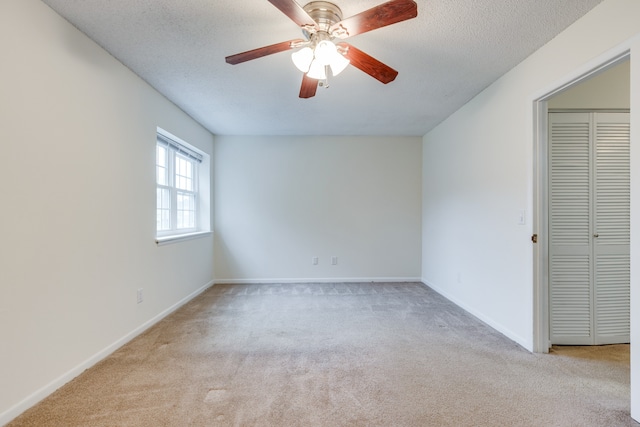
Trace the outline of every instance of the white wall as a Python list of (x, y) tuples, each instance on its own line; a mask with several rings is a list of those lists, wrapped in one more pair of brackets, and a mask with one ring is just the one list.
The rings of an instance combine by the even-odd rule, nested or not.
[[(211, 154), (213, 136), (38, 0), (1, 0), (0, 5), (0, 50), (3, 56), (0, 71), (0, 127), (3, 139), (0, 154), (1, 233), (0, 258), (0, 426), (101, 358), (176, 305), (212, 282), (213, 237), (159, 247), (155, 243), (155, 140), (157, 125)], [(136, 305), (136, 289), (144, 288), (144, 303)]]
[(626, 61), (593, 77), (579, 84), (573, 86), (549, 100), (548, 105), (548, 109), (570, 109), (574, 108), (587, 109), (630, 109), (630, 62)]
[[(411, 137), (217, 137), (215, 144), (215, 269), (217, 282), (295, 280), (420, 280), (421, 205), (421, 138)], [(331, 256), (338, 256), (338, 265), (330, 265)], [(312, 265), (311, 260), (316, 255), (319, 259), (318, 265)]]
[[(533, 143), (533, 101), (536, 95), (566, 82), (566, 77), (607, 52), (618, 48), (640, 34), (640, 3), (636, 0), (606, 0), (597, 7), (488, 88), (423, 138), (423, 253), (422, 272), (424, 281), (527, 348), (533, 349), (533, 255), (530, 237), (534, 230), (532, 226), (534, 148)], [(638, 277), (640, 237), (633, 225), (640, 223), (640, 217), (637, 211), (640, 182), (635, 173), (632, 182), (632, 309), (635, 314), (632, 324), (632, 392), (636, 397), (632, 402), (632, 415), (640, 420), (640, 383), (637, 351), (639, 344), (637, 314), (640, 309), (640, 282)], [(640, 67), (635, 66), (640, 53), (636, 46), (632, 53), (631, 82), (636, 85), (640, 78)], [(640, 104), (637, 93), (632, 101), (632, 129), (638, 129), (640, 109), (634, 110), (635, 103)], [(640, 144), (637, 133), (632, 131), (632, 163), (639, 163), (633, 146)], [(527, 211), (526, 225), (518, 226), (518, 212), (523, 209)]]

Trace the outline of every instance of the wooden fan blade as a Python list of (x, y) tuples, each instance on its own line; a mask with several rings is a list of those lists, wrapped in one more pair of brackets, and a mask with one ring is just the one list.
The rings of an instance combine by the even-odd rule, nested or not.
[(306, 73), (303, 74), (303, 78), (299, 96), (301, 98), (309, 98), (315, 96), (318, 84), (318, 80), (308, 77)]
[(385, 84), (389, 83), (395, 79), (398, 74), (398, 72), (385, 64), (347, 43), (342, 42), (337, 45), (344, 50), (346, 50), (345, 57), (350, 60), (351, 65), (352, 65)]
[(294, 48), (297, 44), (307, 42), (301, 38), (292, 40), (271, 45), (232, 55), (225, 58), (226, 62), (233, 65), (255, 59), (287, 50)]
[(317, 24), (299, 4), (294, 0), (267, 0), (299, 26), (307, 29), (312, 28), (318, 29)]
[(417, 17), (417, 5), (415, 1), (409, 0), (392, 0), (361, 13), (345, 19), (333, 25), (329, 31), (333, 36), (343, 39), (349, 37), (413, 18)]

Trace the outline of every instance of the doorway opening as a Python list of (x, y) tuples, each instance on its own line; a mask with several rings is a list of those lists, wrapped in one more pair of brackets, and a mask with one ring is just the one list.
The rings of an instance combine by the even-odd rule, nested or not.
[[(579, 74), (534, 100), (533, 104), (534, 122), (534, 204), (533, 208), (535, 230), (538, 244), (534, 246), (534, 352), (548, 352), (551, 346), (550, 317), (550, 275), (549, 257), (550, 228), (549, 211), (550, 207), (549, 196), (549, 111), (583, 111), (587, 110), (598, 111), (616, 111), (629, 110), (630, 81), (629, 68), (630, 50), (615, 54)], [(616, 83), (613, 90), (612, 82)], [(626, 101), (620, 101), (621, 97)]]

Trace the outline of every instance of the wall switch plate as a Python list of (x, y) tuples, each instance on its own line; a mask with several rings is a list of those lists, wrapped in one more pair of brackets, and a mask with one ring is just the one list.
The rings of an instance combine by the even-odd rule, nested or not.
[(519, 213), (518, 222), (519, 225), (525, 225), (526, 223), (526, 212), (525, 210), (521, 210)]
[(143, 296), (143, 288), (139, 288), (138, 290), (137, 288), (137, 302), (138, 304), (142, 303), (144, 299)]
[(331, 265), (337, 265), (338, 263), (338, 257), (336, 256), (332, 256), (331, 259)]
[(312, 265), (318, 265), (319, 258), (314, 256), (313, 258), (312, 256)]

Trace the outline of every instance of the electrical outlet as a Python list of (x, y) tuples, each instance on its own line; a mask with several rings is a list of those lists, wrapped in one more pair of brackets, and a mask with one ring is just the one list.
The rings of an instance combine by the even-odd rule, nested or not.
[(139, 288), (138, 290), (137, 288), (137, 302), (138, 304), (142, 303), (144, 299), (143, 296), (143, 288)]
[(312, 258), (312, 265), (318, 265), (319, 258), (315, 256), (313, 257)]
[(332, 256), (331, 259), (331, 265), (337, 265), (338, 263), (338, 257), (336, 256)]

